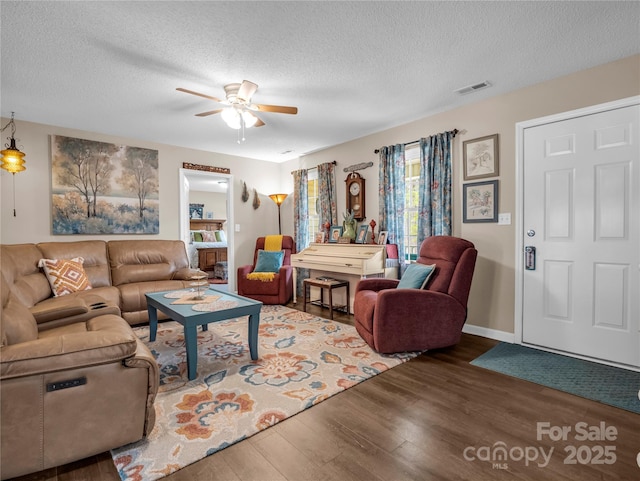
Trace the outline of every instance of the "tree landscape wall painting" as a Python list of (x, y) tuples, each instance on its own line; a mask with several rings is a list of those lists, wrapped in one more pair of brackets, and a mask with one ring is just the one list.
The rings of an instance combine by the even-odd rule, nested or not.
[(52, 180), (52, 233), (60, 235), (70, 234), (159, 234), (159, 196), (158, 151), (147, 149), (61, 136), (51, 136)]

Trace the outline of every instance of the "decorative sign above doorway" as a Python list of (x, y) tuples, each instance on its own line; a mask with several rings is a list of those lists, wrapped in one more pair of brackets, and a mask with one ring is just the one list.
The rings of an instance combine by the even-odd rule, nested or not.
[(191, 170), (194, 170), (226, 174), (230, 174), (230, 169), (228, 168), (217, 167), (213, 166), (201, 165), (184, 162), (183, 164), (183, 168)]

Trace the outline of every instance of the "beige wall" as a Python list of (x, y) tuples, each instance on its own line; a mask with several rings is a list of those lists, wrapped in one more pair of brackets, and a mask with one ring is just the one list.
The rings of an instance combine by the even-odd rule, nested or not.
[[(516, 217), (520, 214), (516, 212), (515, 123), (640, 94), (640, 55), (628, 58), (583, 71), (422, 119), (402, 126), (342, 144), (287, 163), (284, 169), (288, 172), (301, 168), (308, 168), (324, 162), (337, 161), (338, 210), (340, 214), (345, 211), (345, 178), (344, 167), (358, 163), (372, 161), (374, 166), (360, 172), (366, 179), (366, 222), (378, 218), (378, 156), (372, 151), (382, 146), (409, 142), (437, 133), (458, 128), (460, 132), (455, 139), (453, 153), (454, 182), (453, 191), (453, 207), (454, 235), (473, 241), (479, 252), (469, 305), (468, 324), (509, 333), (514, 333)], [(511, 213), (512, 225), (462, 223), (462, 192), (461, 149), (462, 141), (499, 133), (500, 176), (499, 209), (500, 213)], [(291, 219), (291, 214), (283, 212), (283, 218)]]
[[(213, 212), (213, 219), (227, 219), (227, 194), (216, 192), (207, 192), (191, 190), (189, 192), (189, 203), (197, 203), (204, 204), (203, 215), (206, 217), (207, 212)], [(225, 232), (230, 227), (225, 224), (224, 228)]]
[[(179, 179), (178, 174), (183, 162), (229, 168), (234, 178), (234, 223), (240, 225), (240, 232), (235, 233), (234, 252), (237, 266), (252, 262), (256, 237), (278, 232), (278, 209), (268, 195), (281, 189), (280, 171), (273, 163), (250, 159), (171, 146), (134, 139), (130, 139), (35, 123), (16, 121), (16, 136), (19, 146), (26, 154), (25, 158), (27, 170), (15, 175), (15, 192), (17, 217), (13, 217), (12, 204), (12, 175), (4, 170), (0, 170), (0, 242), (7, 244), (29, 242), (82, 240), (101, 238), (112, 240), (132, 237), (119, 235), (99, 236), (55, 236), (51, 234), (51, 222), (50, 135), (61, 135), (159, 150), (160, 231), (158, 235), (138, 235), (136, 239), (154, 238), (179, 239)], [(243, 203), (240, 198), (243, 180), (252, 191), (256, 189), (262, 202), (258, 210), (254, 210), (250, 202)], [(3, 126), (9, 119), (2, 119)]]

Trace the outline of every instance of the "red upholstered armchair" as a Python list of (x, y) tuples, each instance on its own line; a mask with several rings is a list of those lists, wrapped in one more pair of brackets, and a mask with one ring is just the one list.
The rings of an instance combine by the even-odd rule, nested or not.
[(285, 304), (293, 297), (293, 268), (290, 264), (290, 255), (296, 253), (296, 248), (294, 240), (291, 236), (282, 236), (282, 248), (284, 255), (282, 266), (274, 276), (273, 280), (267, 281), (259, 279), (247, 279), (247, 275), (253, 272), (257, 262), (259, 250), (264, 250), (265, 246), (265, 237), (259, 237), (256, 242), (253, 265), (247, 265), (239, 267), (237, 276), (238, 294), (263, 302), (265, 304)]
[(354, 302), (355, 325), (362, 338), (375, 350), (382, 353), (425, 350), (450, 346), (459, 342), (467, 314), (467, 304), (477, 253), (472, 243), (463, 239), (447, 236), (435, 236), (425, 239), (421, 246), (417, 263), (436, 266), (424, 289), (396, 288), (399, 280), (382, 278), (363, 279), (357, 284)]

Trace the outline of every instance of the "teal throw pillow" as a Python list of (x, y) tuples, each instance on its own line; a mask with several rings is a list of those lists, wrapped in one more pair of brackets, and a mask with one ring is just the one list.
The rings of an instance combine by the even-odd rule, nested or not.
[(407, 268), (401, 278), (397, 288), (407, 288), (420, 289), (425, 287), (430, 277), (434, 272), (436, 265), (427, 265), (416, 263), (412, 263)]
[(260, 249), (258, 252), (257, 262), (255, 267), (254, 272), (272, 272), (277, 273), (282, 265), (284, 257), (284, 251), (267, 251)]

